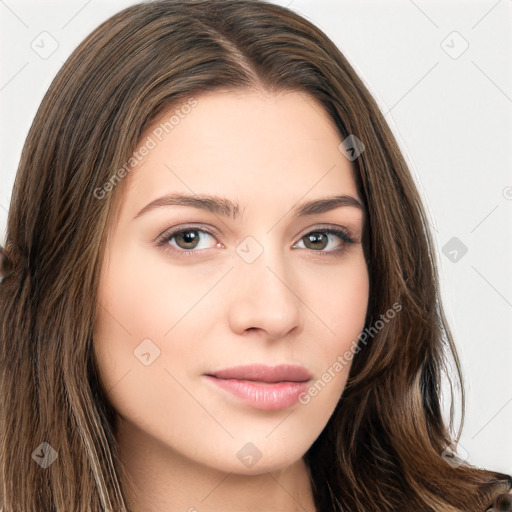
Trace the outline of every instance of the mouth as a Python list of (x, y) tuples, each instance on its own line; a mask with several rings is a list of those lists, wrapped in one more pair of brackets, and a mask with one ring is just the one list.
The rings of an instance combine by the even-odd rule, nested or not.
[(305, 392), (312, 377), (311, 373), (302, 366), (285, 364), (276, 366), (257, 365), (238, 366), (204, 374), (205, 378), (217, 387), (227, 392), (251, 407), (264, 410), (280, 410), (291, 406), (296, 403), (301, 393)]

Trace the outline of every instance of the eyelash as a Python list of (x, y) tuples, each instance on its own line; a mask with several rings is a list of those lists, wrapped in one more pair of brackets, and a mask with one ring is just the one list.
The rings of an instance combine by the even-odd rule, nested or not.
[[(190, 231), (197, 231), (203, 233), (207, 233), (216, 239), (216, 235), (211, 231), (202, 227), (190, 225), (191, 226), (182, 226), (176, 229), (167, 230), (156, 238), (156, 245), (163, 248), (165, 250), (177, 255), (186, 257), (195, 256), (199, 256), (197, 255), (205, 249), (198, 249), (188, 250), (172, 247), (169, 243), (175, 236)], [(336, 249), (327, 251), (323, 250), (305, 249), (316, 254), (336, 257), (344, 253), (348, 245), (355, 243), (349, 234), (347, 230), (338, 226), (334, 227), (322, 228), (312, 230), (305, 234), (300, 238), (299, 242), (309, 235), (318, 233), (337, 236), (342, 241), (341, 246)]]

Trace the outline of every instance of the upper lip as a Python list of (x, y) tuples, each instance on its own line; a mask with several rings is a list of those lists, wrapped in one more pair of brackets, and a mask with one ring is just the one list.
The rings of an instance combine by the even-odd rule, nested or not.
[(232, 379), (258, 381), (267, 383), (288, 382), (305, 382), (313, 378), (308, 370), (302, 366), (291, 364), (285, 364), (274, 366), (270, 366), (262, 364), (246, 365), (233, 367), (220, 370), (210, 373), (205, 374), (207, 375), (222, 379)]

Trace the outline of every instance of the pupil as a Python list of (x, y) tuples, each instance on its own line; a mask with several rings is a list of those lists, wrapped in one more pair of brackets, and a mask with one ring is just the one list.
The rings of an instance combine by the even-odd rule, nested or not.
[[(178, 239), (182, 239), (187, 247), (185, 248), (193, 248), (195, 240), (196, 242), (198, 238), (197, 231), (195, 230), (190, 230), (188, 231), (182, 232), (182, 233), (178, 235)], [(192, 247), (191, 247), (186, 244), (192, 244)]]
[(325, 239), (325, 235), (322, 233), (319, 233), (315, 234), (311, 234), (307, 237), (309, 241), (309, 242), (313, 244), (313, 248), (318, 248), (318, 246), (315, 247), (314, 243), (315, 244), (321, 243), (319, 244), (322, 245), (322, 242), (325, 242), (324, 237)]

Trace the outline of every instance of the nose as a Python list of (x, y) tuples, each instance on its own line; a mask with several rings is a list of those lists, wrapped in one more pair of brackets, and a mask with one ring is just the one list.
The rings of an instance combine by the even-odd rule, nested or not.
[(233, 284), (231, 298), (227, 306), (230, 326), (233, 331), (241, 335), (250, 330), (261, 331), (261, 336), (271, 340), (283, 339), (294, 330), (299, 331), (302, 327), (302, 302), (300, 296), (299, 284), (290, 269), (286, 269), (282, 255), (272, 254), (268, 250), (264, 250), (262, 254), (252, 263), (248, 263), (240, 258), (236, 263), (232, 273)]

